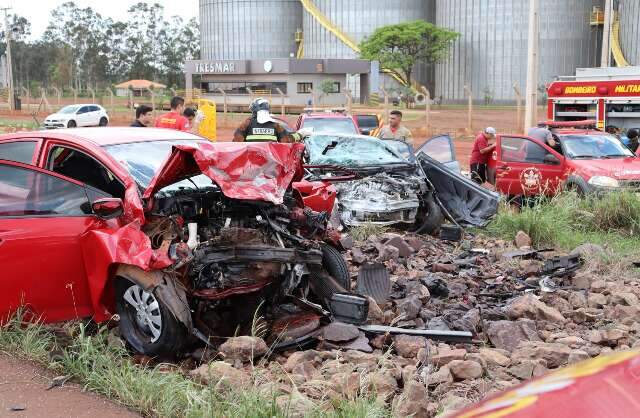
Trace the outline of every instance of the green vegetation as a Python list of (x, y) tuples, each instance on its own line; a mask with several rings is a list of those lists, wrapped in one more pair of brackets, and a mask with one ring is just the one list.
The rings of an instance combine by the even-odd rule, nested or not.
[(579, 245), (587, 242), (606, 246), (618, 256), (640, 255), (640, 197), (630, 192), (610, 193), (600, 197), (592, 196), (581, 198), (574, 193), (562, 194), (550, 199), (540, 199), (532, 204), (519, 210), (504, 205), (496, 218), (488, 227), (488, 232), (511, 240), (520, 229), (531, 237), (534, 245), (539, 247), (552, 246), (569, 251)]
[(376, 29), (373, 34), (362, 41), (359, 46), (362, 58), (372, 60), (379, 60), (381, 66), (395, 72), (407, 85), (411, 85), (411, 76), (414, 65), (418, 63), (432, 64), (447, 58), (451, 44), (458, 38), (459, 34), (446, 28), (442, 28), (422, 20), (415, 21), (386, 26)]
[[(280, 394), (261, 391), (260, 376), (257, 370), (252, 377), (254, 384), (246, 390), (234, 390), (221, 392), (212, 385), (203, 385), (185, 376), (177, 365), (161, 364), (153, 368), (136, 364), (126, 350), (117, 344), (110, 343), (107, 328), (102, 328), (93, 334), (89, 331), (92, 327), (78, 323), (67, 323), (63, 329), (52, 329), (46, 326), (22, 321), (22, 311), (0, 327), (0, 350), (12, 356), (34, 361), (81, 384), (88, 390), (101, 394), (146, 416), (181, 417), (282, 417), (289, 415), (286, 403), (277, 404), (276, 397)], [(363, 396), (352, 401), (342, 401), (334, 403), (314, 403), (306, 415), (315, 417), (384, 417), (390, 415), (387, 409), (372, 398)]]
[(355, 227), (349, 229), (349, 233), (356, 242), (360, 242), (365, 241), (371, 236), (375, 235), (379, 235), (388, 231), (388, 227), (378, 225), (371, 223), (368, 223)]

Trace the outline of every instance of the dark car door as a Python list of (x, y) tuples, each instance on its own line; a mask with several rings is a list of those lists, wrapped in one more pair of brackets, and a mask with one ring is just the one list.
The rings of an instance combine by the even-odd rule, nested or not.
[(57, 321), (89, 316), (93, 313), (91, 300), (80, 245), (80, 238), (82, 234), (101, 225), (102, 221), (92, 215), (86, 189), (81, 183), (51, 172), (25, 164), (0, 160), (0, 263), (2, 267), (0, 301), (0, 315), (5, 316), (20, 306), (26, 306), (32, 314), (48, 322)]

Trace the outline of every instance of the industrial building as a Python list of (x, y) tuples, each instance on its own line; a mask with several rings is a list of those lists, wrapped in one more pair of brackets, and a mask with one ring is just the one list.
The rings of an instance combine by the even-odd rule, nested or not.
[[(356, 100), (365, 100), (381, 86), (392, 87), (396, 84), (391, 78), (378, 74), (379, 66), (359, 60), (358, 43), (380, 26), (422, 19), (461, 33), (447, 60), (430, 67), (419, 65), (415, 70), (415, 81), (429, 88), (434, 98), (443, 103), (459, 103), (467, 100), (466, 85), (472, 92), (474, 101), (479, 103), (502, 104), (514, 103), (516, 96), (514, 86), (524, 91), (526, 76), (526, 55), (528, 39), (528, 1), (521, 0), (200, 0), (201, 48), (202, 60), (186, 63), (187, 85), (202, 88), (203, 93), (220, 103), (224, 94), (231, 103), (235, 99), (246, 103), (246, 95), (258, 92), (276, 98), (283, 92), (287, 104), (304, 106), (312, 95), (319, 96), (319, 86), (326, 78), (335, 81), (336, 90), (324, 96), (325, 104), (344, 104), (346, 90), (351, 91)], [(557, 77), (573, 74), (576, 68), (593, 67), (600, 64), (604, 0), (540, 0), (539, 83), (541, 92), (544, 85)], [(640, 3), (636, 0), (614, 0), (616, 13), (612, 39), (628, 65), (640, 65)], [(233, 64), (234, 71), (224, 71), (224, 63)]]

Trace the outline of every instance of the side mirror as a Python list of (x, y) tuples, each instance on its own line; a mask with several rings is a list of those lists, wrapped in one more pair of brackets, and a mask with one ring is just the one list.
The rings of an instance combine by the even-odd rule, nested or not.
[(104, 220), (114, 219), (119, 217), (123, 214), (124, 210), (123, 203), (121, 199), (117, 198), (103, 198), (94, 201), (91, 206), (92, 207), (92, 211), (95, 215)]
[(554, 155), (549, 153), (550, 154), (546, 154), (543, 160), (543, 161), (545, 164), (554, 165), (558, 165), (560, 164), (560, 160)]

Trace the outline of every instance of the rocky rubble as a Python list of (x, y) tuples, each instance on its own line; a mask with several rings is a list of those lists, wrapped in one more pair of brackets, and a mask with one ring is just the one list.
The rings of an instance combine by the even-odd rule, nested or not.
[[(377, 303), (370, 298), (369, 322), (406, 328), (471, 331), (476, 341), (473, 345), (432, 341), (420, 336), (366, 334), (353, 325), (334, 323), (323, 328), (313, 349), (269, 354), (265, 341), (252, 337), (235, 337), (221, 345), (212, 362), (203, 364), (190, 372), (193, 377), (221, 391), (253, 385), (265, 393), (272, 393), (291, 416), (303, 416), (314, 403), (330, 407), (333, 400), (369, 394), (388, 405), (396, 416), (434, 417), (446, 415), (488, 395), (559, 367), (616, 350), (639, 346), (640, 318), (640, 288), (632, 270), (620, 270), (614, 275), (590, 262), (577, 271), (543, 279), (541, 255), (513, 256), (514, 243), (474, 237), (458, 243), (445, 242), (431, 237), (393, 234), (383, 234), (355, 244), (346, 256), (351, 265), (355, 290), (358, 268), (368, 263), (384, 263), (390, 275), (391, 287), (388, 300)], [(519, 232), (516, 248), (529, 248), (530, 239)], [(576, 250), (593, 256), (593, 246), (583, 246)], [(543, 253), (548, 258), (559, 254)]]

